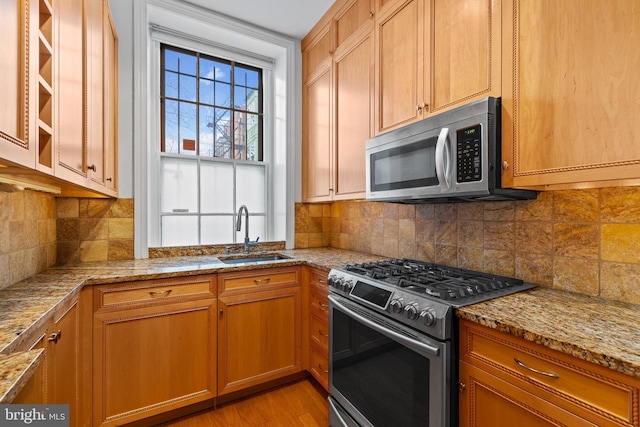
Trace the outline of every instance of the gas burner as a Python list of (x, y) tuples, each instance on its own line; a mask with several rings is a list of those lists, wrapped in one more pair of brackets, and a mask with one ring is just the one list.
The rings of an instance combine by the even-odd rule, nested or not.
[[(461, 305), (463, 301), (470, 299), (475, 301), (492, 298), (494, 293), (504, 294), (515, 292), (508, 289), (523, 286), (524, 282), (518, 279), (420, 261), (408, 259), (391, 259), (382, 261), (349, 265), (343, 269), (353, 274), (366, 277), (384, 282), (402, 289), (446, 301), (451, 301)], [(532, 286), (527, 284), (527, 288)]]

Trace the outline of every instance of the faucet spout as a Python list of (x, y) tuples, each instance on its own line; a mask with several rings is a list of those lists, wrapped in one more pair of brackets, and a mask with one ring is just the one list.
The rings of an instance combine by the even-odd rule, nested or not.
[(249, 253), (249, 247), (257, 245), (258, 240), (257, 238), (255, 242), (251, 242), (249, 238), (249, 215), (247, 207), (243, 204), (239, 209), (237, 214), (236, 231), (240, 231), (242, 223), (242, 217), (243, 211), (245, 218), (245, 228), (244, 249), (244, 253), (247, 254)]

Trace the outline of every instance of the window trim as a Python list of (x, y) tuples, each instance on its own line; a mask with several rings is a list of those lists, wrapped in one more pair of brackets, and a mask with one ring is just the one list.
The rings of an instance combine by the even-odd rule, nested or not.
[[(154, 225), (149, 216), (149, 210), (154, 209), (157, 213), (160, 205), (151, 199), (155, 196), (152, 192), (150, 177), (157, 175), (159, 164), (159, 144), (149, 144), (154, 124), (153, 117), (159, 117), (159, 103), (148, 103), (154, 86), (153, 66), (159, 67), (159, 50), (156, 42), (151, 36), (155, 25), (176, 29), (189, 28), (197, 41), (203, 29), (212, 33), (200, 38), (204, 40), (224, 40), (226, 46), (234, 46), (238, 52), (250, 52), (259, 57), (265, 52), (274, 58), (274, 94), (270, 97), (278, 103), (269, 106), (273, 112), (275, 120), (274, 127), (265, 132), (269, 137), (284, 143), (272, 154), (270, 186), (283, 189), (282, 193), (274, 194), (273, 219), (280, 218), (272, 227), (273, 233), (279, 241), (284, 236), (286, 248), (292, 248), (294, 241), (294, 201), (300, 198), (300, 159), (301, 117), (296, 105), (300, 105), (300, 63), (299, 42), (268, 31), (253, 27), (201, 8), (172, 0), (140, 0), (132, 3), (133, 13), (133, 142), (134, 165), (133, 188), (134, 194), (135, 258), (148, 258), (148, 247), (158, 246), (149, 240), (150, 230)], [(242, 62), (251, 63), (238, 58)], [(156, 81), (156, 89), (160, 83)]]

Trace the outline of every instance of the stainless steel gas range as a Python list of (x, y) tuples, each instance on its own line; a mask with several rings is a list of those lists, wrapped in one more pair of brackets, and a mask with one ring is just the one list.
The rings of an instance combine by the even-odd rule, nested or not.
[(457, 425), (457, 363), (454, 308), (529, 289), (536, 286), (517, 279), (407, 259), (394, 259), (372, 263), (349, 265), (331, 270), (329, 275), (330, 341), (330, 423), (331, 427), (398, 426), (452, 427)]

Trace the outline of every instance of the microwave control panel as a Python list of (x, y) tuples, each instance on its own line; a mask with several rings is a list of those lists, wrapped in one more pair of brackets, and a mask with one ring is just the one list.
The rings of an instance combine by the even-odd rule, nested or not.
[(459, 183), (480, 181), (482, 178), (481, 145), (481, 127), (480, 124), (462, 129), (456, 130), (457, 142), (457, 182)]

